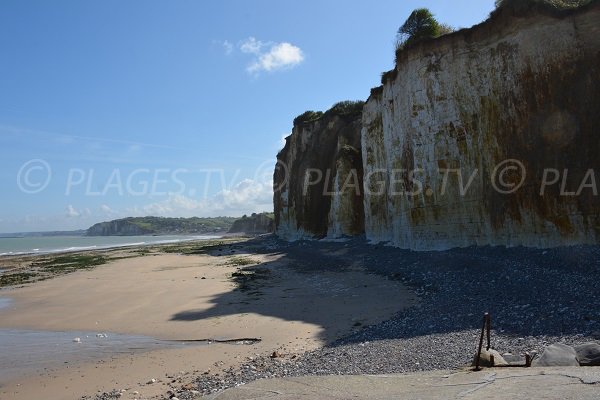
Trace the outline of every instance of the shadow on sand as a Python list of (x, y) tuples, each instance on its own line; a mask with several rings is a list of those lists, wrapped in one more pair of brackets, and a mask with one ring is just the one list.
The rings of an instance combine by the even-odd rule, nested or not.
[[(361, 237), (344, 242), (304, 241), (292, 243), (282, 242), (271, 236), (263, 236), (243, 243), (205, 248), (201, 251), (214, 256), (233, 256), (241, 254), (277, 254), (278, 261), (243, 267), (233, 279), (238, 289), (219, 296), (213, 300), (214, 307), (208, 310), (183, 310), (172, 316), (173, 321), (195, 321), (207, 318), (242, 313), (253, 313), (294, 321), (303, 321), (323, 326), (323, 339), (330, 342), (341, 334), (333, 330), (331, 320), (342, 311), (353, 317), (344, 343), (362, 340), (360, 330), (367, 330), (372, 340), (402, 338), (479, 329), (483, 312), (492, 313), (494, 329), (508, 335), (529, 336), (575, 334), (589, 335), (600, 330), (600, 246), (582, 246), (543, 250), (538, 249), (491, 247), (459, 249), (441, 252), (414, 252), (378, 245), (368, 245)], [(363, 322), (370, 313), (376, 313), (382, 308), (393, 308), (393, 325), (364, 327)], [(416, 296), (420, 298), (419, 306), (406, 308), (413, 304)]]

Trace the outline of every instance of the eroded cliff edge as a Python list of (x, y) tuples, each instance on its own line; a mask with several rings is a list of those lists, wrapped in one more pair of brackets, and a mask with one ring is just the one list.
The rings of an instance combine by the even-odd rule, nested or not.
[[(384, 75), (384, 85), (373, 90), (363, 110), (359, 145), (362, 155), (364, 230), (368, 239), (374, 242), (387, 242), (402, 248), (424, 250), (479, 245), (495, 245), (547, 247), (598, 242), (600, 235), (600, 203), (597, 191), (600, 183), (600, 28), (600, 3), (596, 1), (585, 7), (572, 11), (537, 10), (517, 15), (508, 8), (480, 25), (420, 44), (400, 53), (395, 70)], [(331, 200), (310, 191), (304, 197), (299, 189), (275, 194), (276, 229), (281, 236), (289, 238), (315, 233), (324, 236), (332, 231), (331, 226), (347, 224), (347, 213), (331, 213)], [(337, 162), (331, 144), (321, 145), (325, 125), (317, 123), (308, 128), (296, 127), (280, 159), (293, 165), (315, 165), (320, 168)], [(290, 187), (303, 185), (301, 169), (292, 168)]]

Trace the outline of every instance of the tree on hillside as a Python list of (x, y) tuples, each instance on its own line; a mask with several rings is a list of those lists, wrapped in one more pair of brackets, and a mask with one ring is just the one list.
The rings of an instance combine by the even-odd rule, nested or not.
[(426, 39), (438, 37), (440, 34), (440, 25), (429, 10), (424, 8), (414, 10), (404, 24), (399, 29), (397, 38), (399, 43), (400, 43), (404, 46)]

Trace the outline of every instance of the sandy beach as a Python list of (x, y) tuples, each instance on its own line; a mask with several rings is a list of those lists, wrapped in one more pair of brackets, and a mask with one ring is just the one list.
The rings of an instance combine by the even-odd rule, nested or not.
[[(30, 271), (29, 281), (0, 289), (0, 341), (15, 349), (1, 348), (0, 399), (161, 399), (173, 397), (189, 400), (264, 378), (321, 375), (363, 375), (408, 373), (465, 368), (470, 364), (477, 345), (483, 312), (492, 313), (492, 344), (496, 350), (517, 355), (541, 353), (546, 346), (557, 342), (574, 345), (600, 340), (600, 298), (580, 293), (598, 293), (599, 246), (548, 249), (504, 248), (469, 248), (438, 252), (414, 252), (365, 243), (361, 238), (344, 241), (302, 241), (291, 243), (267, 236), (250, 239), (232, 238), (209, 242), (113, 250), (51, 259), (38, 257), (2, 258), (3, 277)], [(100, 258), (107, 263), (68, 271)], [(73, 263), (69, 269), (56, 261)], [(25, 330), (20, 338), (14, 330)], [(82, 343), (71, 341), (78, 335)], [(49, 345), (40, 347), (46, 337)]]
[[(208, 371), (213, 375), (255, 357), (267, 357), (274, 353), (288, 359), (332, 342), (364, 326), (384, 321), (400, 310), (415, 304), (418, 298), (399, 282), (369, 273), (357, 265), (340, 273), (330, 268), (301, 270), (275, 246), (270, 247), (261, 242), (258, 251), (254, 241), (237, 243), (236, 239), (227, 244), (213, 246), (202, 254), (180, 254), (173, 250), (166, 252), (158, 246), (130, 257), (132, 250), (114, 251), (106, 264), (37, 282), (4, 288), (0, 292), (0, 298), (11, 300), (0, 312), (0, 328), (52, 331), (84, 331), (94, 333), (142, 335), (160, 340), (187, 342), (183, 347), (132, 351), (80, 361), (75, 353), (69, 362), (38, 369), (34, 365), (26, 375), (0, 382), (0, 397), (15, 399), (69, 399), (91, 396), (114, 389), (123, 390), (124, 398), (148, 398), (164, 395), (172, 385), (186, 385), (186, 380)], [(180, 252), (189, 253), (195, 244), (185, 244)], [(306, 263), (318, 263), (318, 259), (308, 258)], [(228, 341), (219, 344), (211, 340)]]

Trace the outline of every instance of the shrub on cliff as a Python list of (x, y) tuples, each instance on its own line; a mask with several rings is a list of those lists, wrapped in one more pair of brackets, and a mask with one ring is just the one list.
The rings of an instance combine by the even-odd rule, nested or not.
[(327, 111), (325, 112), (324, 116), (335, 115), (339, 115), (344, 116), (361, 114), (364, 105), (364, 101), (352, 101), (348, 100), (346, 101), (342, 101), (335, 104)]
[(295, 118), (293, 122), (294, 126), (318, 120), (319, 119), (323, 116), (323, 112), (318, 111), (314, 111), (308, 110), (310, 111), (307, 111)]
[(414, 10), (406, 21), (398, 30), (398, 36), (399, 42), (406, 46), (427, 39), (434, 38), (440, 35), (440, 25), (429, 10), (424, 8)]
[(438, 37), (441, 36), (452, 33), (456, 31), (456, 29), (450, 25), (445, 23), (440, 23), (439, 26), (439, 32)]
[[(409, 17), (397, 32), (395, 49), (396, 59), (397, 63), (399, 53), (405, 48), (422, 41), (435, 38), (454, 32), (454, 28), (447, 24), (439, 23), (431, 12), (425, 8), (421, 8), (413, 11)], [(384, 81), (388, 80), (384, 77)]]
[(319, 111), (307, 111), (294, 119), (294, 126), (304, 124), (316, 121), (324, 117), (337, 115), (340, 116), (345, 116), (358, 115), (362, 114), (362, 110), (365, 103), (364, 101), (352, 101), (348, 100), (336, 103), (328, 110), (324, 113)]
[(593, 0), (495, 0), (496, 10), (493, 14), (499, 10), (506, 9), (510, 9), (518, 13), (526, 12), (539, 7), (554, 10), (564, 10), (577, 8), (588, 4)]

